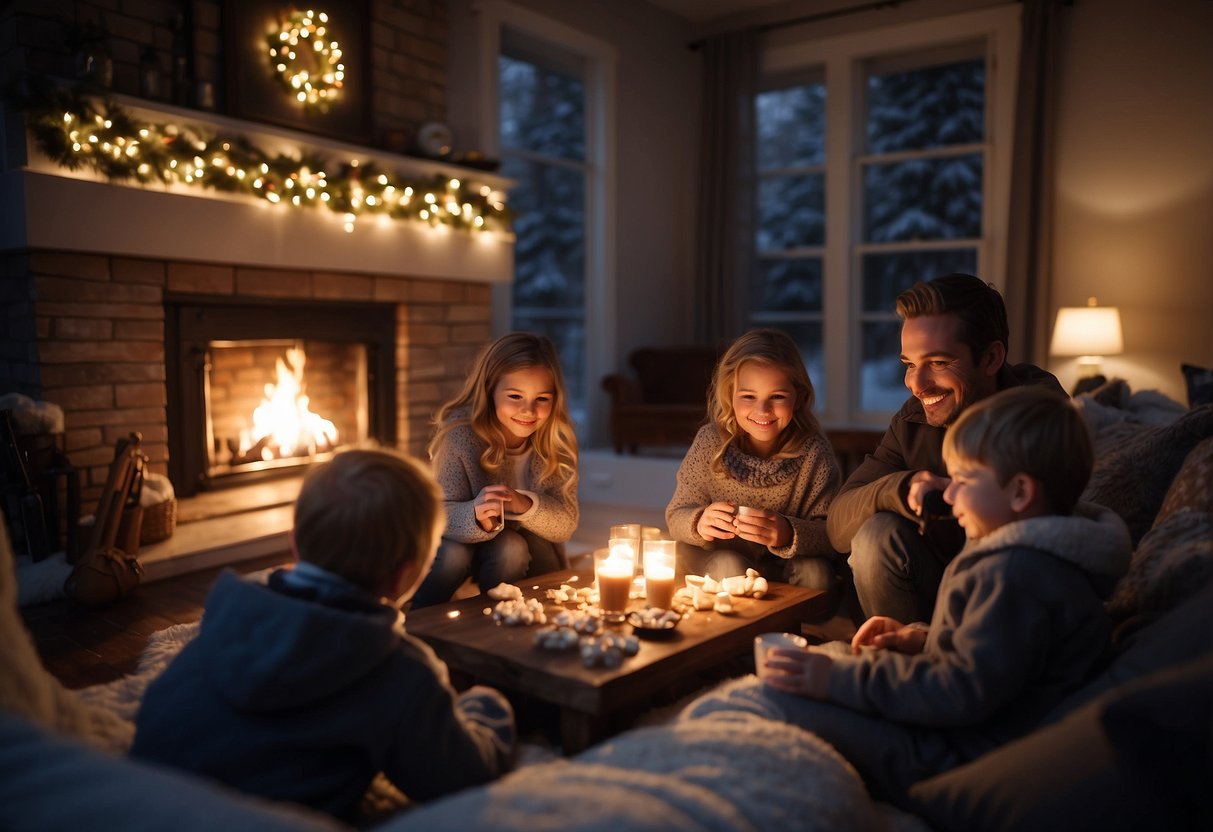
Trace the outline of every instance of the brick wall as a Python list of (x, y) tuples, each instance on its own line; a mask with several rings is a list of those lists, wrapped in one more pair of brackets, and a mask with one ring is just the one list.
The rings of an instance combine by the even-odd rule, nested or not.
[(154, 469), (166, 473), (168, 452), (163, 298), (166, 291), (243, 299), (274, 297), (294, 299), (368, 301), (390, 304), (397, 310), (397, 445), (413, 454), (423, 454), (433, 410), (457, 391), (478, 348), (490, 338), (490, 286), (479, 284), (388, 276), (238, 267), (44, 251), (3, 255), (4, 334), (0, 338), (0, 391), (12, 390), (60, 405), (65, 413), (65, 443), (70, 461), (82, 471), (82, 501), (89, 512), (103, 485), (115, 441), (133, 429), (141, 432)]
[[(174, 101), (171, 80), (172, 47), (178, 12), (186, 5), (178, 0), (20, 0), (0, 6), (0, 77), (12, 77), (17, 70), (25, 69), (70, 78), (75, 71), (65, 35), (69, 21), (102, 24), (110, 34), (106, 44), (114, 62), (112, 89), (133, 96), (140, 96), (139, 59), (149, 45), (155, 53), (161, 71), (158, 100), (196, 106), (198, 81), (212, 84), (216, 110), (224, 111), (223, 0), (191, 0), (193, 36), (194, 79), (184, 101)], [(373, 145), (399, 151), (412, 141), (418, 127), (428, 121), (446, 121), (447, 0), (370, 0), (370, 102)]]

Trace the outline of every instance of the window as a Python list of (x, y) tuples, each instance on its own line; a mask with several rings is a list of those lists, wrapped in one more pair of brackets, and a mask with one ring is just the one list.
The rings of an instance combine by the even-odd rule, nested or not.
[(502, 173), (516, 181), (509, 194), (515, 237), (515, 283), (494, 289), (494, 331), (498, 334), (517, 328), (551, 336), (558, 349), (569, 395), (569, 409), (582, 441), (605, 428), (605, 408), (596, 405), (604, 393), (591, 381), (602, 377), (614, 353), (613, 218), (613, 133), (616, 51), (611, 45), (512, 3), (485, 0), (479, 16), (480, 47), (490, 60), (482, 64), (478, 87), (486, 92), (481, 118), (483, 147), (502, 157)]
[(832, 424), (882, 424), (907, 398), (900, 361), (900, 324), (894, 312), (895, 296), (916, 281), (955, 271), (971, 272), (1001, 287), (1018, 9), (1006, 7), (915, 24), (771, 49), (764, 56), (765, 85), (755, 98), (757, 199), (755, 242), (758, 266), (750, 296), (751, 324), (781, 326), (798, 340), (817, 391), (823, 420)]
[(586, 157), (586, 90), (577, 61), (569, 60), (564, 68), (529, 57), (530, 51), (516, 44), (517, 39), (503, 37), (498, 64), (499, 115), (502, 173), (518, 182), (509, 193), (515, 233), (515, 279), (512, 295), (512, 328), (546, 334), (555, 342), (560, 355), (572, 409), (582, 415), (587, 407), (585, 307), (586, 259), (586, 187), (590, 172)]
[(820, 81), (812, 80), (775, 86), (759, 93), (756, 99), (757, 213), (756, 230), (757, 264), (754, 285), (750, 287), (750, 323), (755, 326), (777, 326), (787, 331), (800, 345), (815, 385), (823, 388), (824, 370), (822, 359), (823, 275), (822, 258), (825, 239), (825, 174), (825, 85)]

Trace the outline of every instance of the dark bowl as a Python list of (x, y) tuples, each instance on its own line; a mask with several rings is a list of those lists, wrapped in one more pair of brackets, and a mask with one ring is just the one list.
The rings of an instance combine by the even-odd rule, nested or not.
[(666, 622), (660, 626), (652, 626), (645, 623), (639, 611), (633, 611), (627, 615), (627, 621), (632, 627), (635, 634), (642, 637), (663, 637), (671, 635), (676, 629), (681, 621), (680, 617)]

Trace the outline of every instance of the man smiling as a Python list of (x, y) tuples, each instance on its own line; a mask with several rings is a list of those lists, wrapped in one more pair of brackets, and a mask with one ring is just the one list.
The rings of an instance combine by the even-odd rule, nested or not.
[(929, 621), (944, 568), (963, 546), (965, 535), (954, 520), (943, 518), (923, 523), (923, 496), (948, 486), (942, 451), (944, 433), (967, 407), (1000, 390), (1025, 384), (1043, 385), (1065, 394), (1055, 376), (1030, 364), (1007, 365), (1008, 329), (1004, 300), (993, 287), (971, 275), (953, 274), (916, 284), (898, 297), (895, 309), (903, 321), (900, 359), (905, 368), (905, 383), (912, 395), (894, 416), (877, 449), (852, 473), (831, 505), (826, 528), (834, 548), (850, 554), (849, 563), (864, 616), (883, 615), (902, 621)]

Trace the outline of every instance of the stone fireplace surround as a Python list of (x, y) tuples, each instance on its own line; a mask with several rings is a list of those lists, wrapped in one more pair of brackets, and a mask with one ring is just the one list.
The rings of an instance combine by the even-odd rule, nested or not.
[[(205, 301), (290, 301), (381, 304), (395, 313), (395, 429), (397, 446), (414, 454), (424, 453), (432, 411), (458, 388), (476, 351), (490, 336), (491, 284), (512, 279), (512, 236), (497, 234), (471, 234), (404, 221), (361, 220), (352, 234), (343, 231), (340, 217), (185, 189), (155, 190), (109, 184), (59, 169), (30, 147), (26, 165), (0, 174), (0, 205), (25, 221), (0, 228), (6, 334), (0, 337), (0, 386), (60, 405), (65, 411), (65, 448), (72, 463), (80, 469), (83, 510), (89, 512), (103, 485), (116, 439), (132, 430), (141, 431), (154, 470), (167, 474), (168, 449), (165, 298), (189, 296)], [(177, 535), (140, 552), (151, 579), (282, 549), (296, 482), (260, 487), (260, 494), (205, 496), (198, 507), (183, 499)], [(421, 175), (466, 176), (503, 190), (509, 183), (498, 177), (345, 145), (290, 131), (267, 128), (187, 111), (192, 122), (204, 118), (258, 140), (358, 158)], [(196, 534), (186, 530), (197, 519)]]

